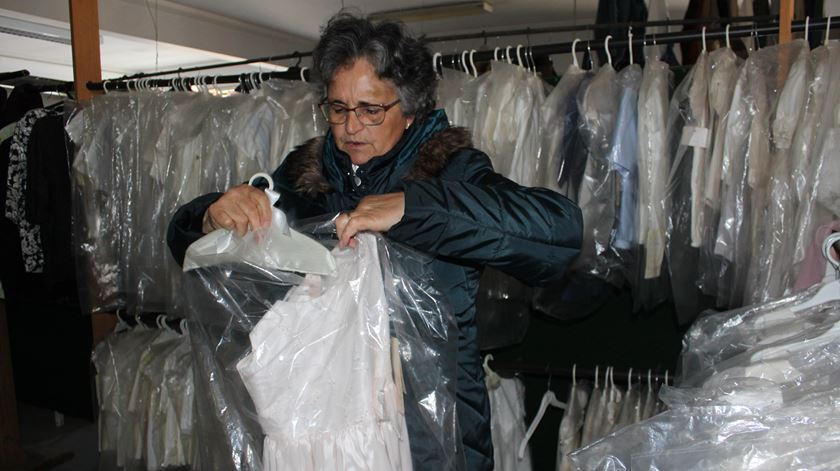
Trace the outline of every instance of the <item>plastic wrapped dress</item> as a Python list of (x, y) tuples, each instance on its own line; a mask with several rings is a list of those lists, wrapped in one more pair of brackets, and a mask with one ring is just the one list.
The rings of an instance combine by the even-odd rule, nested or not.
[[(765, 254), (760, 257), (750, 256), (769, 249), (762, 244), (766, 237), (774, 237), (766, 234), (774, 229), (770, 223), (767, 205), (771, 190), (771, 174), (774, 162), (784, 166), (784, 158), (776, 158), (773, 146), (772, 125), (773, 110), (777, 107), (784, 84), (783, 71), (789, 69), (800, 56), (804, 47), (807, 52), (807, 42), (798, 41), (764, 49), (755, 53), (746, 64), (751, 73), (750, 90), (746, 98), (753, 114), (748, 140), (747, 167), (747, 182), (749, 186), (750, 228), (741, 238), (745, 245), (742, 258), (736, 262), (736, 274), (746, 267), (746, 287), (742, 304), (750, 304), (761, 301), (759, 273), (766, 269), (762, 266), (767, 256), (777, 257), (779, 254)], [(772, 202), (783, 206), (775, 213), (784, 213), (785, 199)], [(798, 124), (796, 119), (790, 126)]]
[(568, 407), (565, 412), (561, 421), (558, 437), (557, 464), (556, 471), (567, 471), (571, 470), (571, 462), (568, 455), (580, 447), (581, 441), (581, 434), (584, 423), (584, 415), (586, 411), (589, 398), (588, 388), (585, 384), (573, 382), (569, 393), (569, 397), (567, 401)]
[(437, 107), (445, 109), (447, 117), (453, 126), (472, 127), (475, 121), (476, 105), (476, 96), (479, 79), (461, 71), (455, 71), (444, 67), (437, 89)]
[(638, 153), (639, 179), (639, 188), (637, 216), (637, 239), (644, 249), (644, 279), (659, 278), (665, 251), (665, 239), (667, 224), (666, 209), (664, 205), (667, 180), (670, 169), (670, 163), (666, 130), (670, 81), (670, 72), (667, 64), (657, 60), (649, 60), (644, 68), (638, 103), (639, 112), (638, 131), (639, 149)]
[(290, 291), (285, 300), (276, 302), (250, 333), (252, 352), (238, 362), (237, 367), (256, 407), (261, 426), (266, 434), (263, 455), (264, 469), (317, 470), (371, 469), (391, 470), (412, 469), (401, 391), (394, 380), (402, 375), (393, 369), (388, 314), (375, 237), (363, 234), (359, 236), (357, 250), (347, 249), (335, 251), (337, 271), (334, 277), (311, 279)]
[(671, 101), (668, 122), (669, 147), (672, 151), (672, 161), (666, 196), (670, 215), (667, 232), (667, 252), (673, 297), (678, 321), (683, 324), (693, 319), (700, 310), (700, 293), (696, 285), (699, 251), (694, 243), (703, 219), (702, 206), (702, 193), (709, 135), (708, 122), (708, 82), (709, 78), (708, 55), (703, 51), (699, 56), (695, 65), (676, 90)]
[(792, 175), (796, 214), (793, 259), (788, 275), (794, 280), (798, 275), (799, 268), (805, 257), (806, 247), (813, 241), (813, 228), (818, 227), (810, 221), (817, 212), (810, 195), (813, 181), (816, 175), (812, 175), (814, 163), (818, 158), (817, 154), (820, 150), (822, 132), (824, 128), (822, 119), (824, 107), (828, 105), (829, 95), (828, 82), (834, 73), (838, 48), (835, 43), (830, 43), (828, 47), (822, 46), (810, 52), (813, 65), (813, 77), (809, 85), (808, 94), (801, 125), (797, 127), (792, 148)]
[(642, 79), (642, 69), (637, 65), (633, 64), (624, 68), (620, 73), (618, 79), (621, 89), (620, 102), (612, 144), (608, 158), (618, 173), (620, 181), (620, 198), (618, 208), (618, 219), (612, 244), (614, 248), (621, 250), (630, 250), (636, 243), (635, 217), (638, 188), (638, 136), (637, 132), (638, 110), (637, 106), (639, 91)]
[(620, 89), (615, 70), (608, 65), (601, 68), (586, 88), (580, 90), (578, 97), (578, 107), (581, 117), (579, 129), (586, 149), (587, 158), (585, 171), (578, 202), (582, 212), (584, 221), (584, 236), (580, 255), (571, 270), (609, 281), (621, 285), (621, 275), (618, 271), (618, 261), (610, 246), (615, 222), (618, 199), (616, 188), (616, 176), (608, 159), (608, 154), (611, 147), (620, 99)]
[(570, 154), (573, 150), (564, 145), (571, 140), (568, 134), (577, 133), (578, 112), (575, 100), (580, 86), (587, 74), (575, 64), (571, 64), (567, 69), (556, 86), (546, 98), (542, 105), (541, 116), (543, 141), (542, 146), (544, 162), (540, 185), (558, 192), (574, 200), (577, 198), (576, 189), (570, 187), (571, 180), (567, 179), (567, 184), (560, 187), (561, 174), (570, 172), (566, 167), (575, 161)]
[(526, 434), (524, 401), (525, 397), (525, 386), (518, 378), (502, 378), (485, 367), (485, 382), (488, 388), (491, 410), (491, 431), (494, 448), (494, 471), (528, 471), (532, 469), (530, 454), (527, 449), (520, 461), (517, 455), (517, 451)]
[(279, 113), (278, 118), (288, 122), (274, 120), (275, 132), (280, 128), (285, 127), (279, 150), (270, 154), (270, 163), (262, 169), (276, 168), (294, 147), (314, 137), (323, 135), (326, 130), (326, 123), (317, 107), (321, 97), (321, 93), (317, 85), (300, 81), (276, 80), (270, 80), (261, 84), (255, 95), (265, 97), (278, 108), (285, 111)]
[(770, 178), (766, 201), (761, 209), (764, 229), (760, 234), (758, 249), (762, 255), (760, 262), (754, 258), (752, 266), (750, 297), (747, 302), (751, 304), (780, 298), (791, 284), (788, 269), (793, 261), (794, 229), (795, 220), (794, 197), (792, 190), (791, 145), (796, 128), (801, 124), (802, 111), (805, 107), (808, 85), (811, 79), (810, 56), (807, 43), (802, 39), (802, 46), (789, 60), (792, 64), (777, 103), (771, 128), (773, 145), (770, 166)]
[(717, 297), (718, 281), (721, 277), (722, 261), (714, 253), (721, 209), (721, 185), (723, 177), (723, 155), (726, 132), (728, 125), (728, 115), (731, 105), (739, 68), (742, 62), (730, 48), (720, 48), (710, 53), (708, 60), (710, 69), (709, 100), (711, 140), (707, 155), (709, 163), (703, 196), (705, 203), (706, 218), (703, 227), (702, 243), (698, 268), (699, 285), (704, 294)]

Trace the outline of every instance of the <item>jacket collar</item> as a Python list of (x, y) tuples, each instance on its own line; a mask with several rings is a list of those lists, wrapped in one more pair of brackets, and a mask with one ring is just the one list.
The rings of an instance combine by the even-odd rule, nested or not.
[(287, 158), (285, 163), (287, 176), (297, 192), (311, 196), (335, 191), (346, 195), (355, 194), (360, 198), (366, 194), (377, 194), (400, 190), (403, 180), (419, 180), (439, 176), (452, 154), (460, 149), (472, 147), (469, 130), (458, 127), (449, 127), (445, 113), (438, 109), (422, 122), (415, 122), (406, 132), (394, 148), (384, 155), (373, 159), (357, 169), (356, 173), (363, 182), (365, 188), (357, 188), (353, 181), (353, 173), (349, 156), (337, 149), (331, 134), (308, 141), (294, 150)]
[(385, 154), (373, 158), (353, 172), (350, 158), (347, 154), (337, 148), (333, 134), (329, 130), (326, 136), (323, 151), (324, 173), (327, 179), (338, 192), (357, 191), (354, 181), (354, 175), (359, 177), (363, 183), (357, 192), (366, 193), (380, 193), (392, 191), (417, 157), (419, 148), (434, 134), (450, 126), (443, 110), (437, 110), (420, 122), (415, 122), (407, 129), (394, 147)]

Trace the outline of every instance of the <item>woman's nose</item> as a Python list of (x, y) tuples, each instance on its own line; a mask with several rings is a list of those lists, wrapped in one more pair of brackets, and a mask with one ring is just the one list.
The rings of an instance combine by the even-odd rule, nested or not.
[(354, 134), (360, 131), (364, 128), (364, 124), (359, 119), (355, 112), (350, 112), (345, 123), (345, 129), (348, 134)]

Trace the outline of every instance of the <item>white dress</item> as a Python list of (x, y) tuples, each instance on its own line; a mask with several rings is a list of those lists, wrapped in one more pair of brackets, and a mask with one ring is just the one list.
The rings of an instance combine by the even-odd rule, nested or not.
[(388, 311), (375, 236), (364, 234), (357, 237), (358, 248), (333, 251), (337, 265), (336, 276), (324, 278), (311, 277), (290, 292), (286, 299), (275, 303), (250, 334), (252, 351), (238, 363), (237, 368), (253, 400), (266, 437), (264, 442), (263, 463), (265, 470), (410, 470), (412, 466), (404, 413), (401, 381), (394, 381)]

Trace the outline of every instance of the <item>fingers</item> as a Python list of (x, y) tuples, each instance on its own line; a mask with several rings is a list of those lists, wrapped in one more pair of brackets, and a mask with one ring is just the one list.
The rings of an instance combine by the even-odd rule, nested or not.
[(355, 239), (353, 239), (359, 231), (359, 220), (353, 218), (353, 213), (345, 212), (340, 214), (336, 219), (336, 229), (339, 240), (339, 246), (343, 248), (348, 246), (355, 247)]
[(263, 191), (249, 185), (241, 185), (231, 189), (209, 207), (206, 214), (203, 228), (205, 232), (221, 228), (235, 231), (240, 237), (250, 230), (267, 227), (271, 220), (271, 206), (268, 198)]

